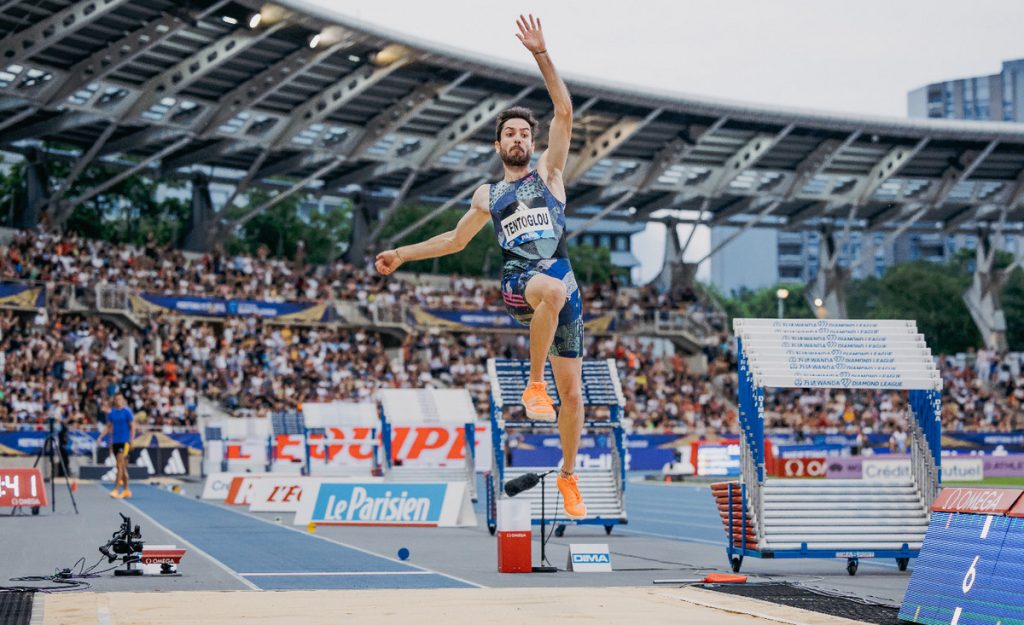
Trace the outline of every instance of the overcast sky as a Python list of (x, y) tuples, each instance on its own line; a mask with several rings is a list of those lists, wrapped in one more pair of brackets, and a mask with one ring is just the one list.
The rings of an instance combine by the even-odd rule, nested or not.
[[(514, 35), (516, 14), (531, 12), (541, 16), (549, 49), (558, 68), (565, 73), (696, 95), (794, 107), (905, 117), (907, 91), (931, 82), (974, 75), (999, 73), (1001, 61), (1024, 57), (1024, 2), (1017, 0), (708, 0), (699, 2), (688, 0), (557, 0), (520, 2), (481, 0), (451, 0), (371, 2), (342, 2), (338, 0), (305, 0), (384, 27), (473, 52), (527, 65), (533, 62)], [(706, 237), (700, 237), (700, 245), (691, 251), (696, 258), (707, 252)], [(659, 268), (647, 266), (645, 277)]]

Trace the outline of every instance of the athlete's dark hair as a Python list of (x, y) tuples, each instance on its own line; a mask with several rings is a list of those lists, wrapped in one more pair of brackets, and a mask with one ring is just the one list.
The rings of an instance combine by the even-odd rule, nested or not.
[(530, 109), (520, 106), (516, 106), (501, 111), (497, 116), (495, 132), (495, 140), (500, 141), (504, 124), (511, 119), (522, 119), (529, 123), (531, 130), (531, 135), (536, 139), (539, 123)]

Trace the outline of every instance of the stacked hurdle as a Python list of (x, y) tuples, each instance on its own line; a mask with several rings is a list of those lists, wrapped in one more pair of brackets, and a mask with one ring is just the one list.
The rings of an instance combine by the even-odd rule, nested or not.
[[(555, 524), (555, 534), (562, 537), (566, 525), (602, 525), (609, 534), (615, 525), (627, 523), (624, 496), (626, 477), (625, 435), (621, 420), (625, 404), (615, 360), (583, 360), (583, 400), (585, 413), (584, 428), (587, 432), (610, 432), (612, 440), (610, 468), (590, 469), (577, 469), (580, 489), (587, 507), (588, 515), (580, 520), (567, 519), (561, 505), (561, 501), (552, 479), (546, 486), (544, 517), (546, 523)], [(529, 378), (529, 361), (491, 358), (487, 361), (490, 381), (490, 413), (494, 460), (492, 472), (486, 476), (487, 522), (491, 534), (496, 533), (497, 499), (504, 497), (503, 484), (528, 472), (543, 473), (553, 467), (506, 467), (505, 458), (509, 432), (527, 432), (556, 428), (555, 423), (529, 420), (523, 415), (513, 419), (506, 419), (508, 411), (521, 407), (521, 398)], [(541, 524), (541, 486), (516, 496), (531, 501), (532, 524)], [(557, 406), (560, 402), (550, 365), (545, 364), (545, 377), (549, 393)], [(592, 408), (607, 408), (608, 419), (593, 419)]]
[[(465, 482), (472, 502), (477, 502), (475, 467), (475, 427), (478, 417), (469, 392), (464, 389), (381, 389), (377, 395), (380, 406), (381, 435), (384, 454), (383, 470), (385, 481), (412, 482)], [(440, 462), (395, 464), (394, 459), (396, 454), (394, 428), (401, 425), (414, 426), (433, 426), (443, 428), (457, 428), (462, 430), (464, 454), (462, 462), (444, 463)]]
[[(727, 553), (734, 571), (739, 571), (744, 556), (767, 558), (827, 557), (847, 559), (847, 571), (853, 576), (861, 558), (895, 558), (901, 571), (905, 569), (910, 557), (917, 557), (928, 522), (928, 509), (940, 484), (941, 378), (923, 338), (912, 321), (735, 319), (734, 328), (737, 339), (739, 379), (738, 400), (741, 435), (741, 479), (736, 483), (713, 486), (727, 532)], [(832, 388), (907, 391), (913, 418), (910, 422), (912, 460), (910, 479), (890, 482), (867, 482), (863, 480), (804, 481), (766, 478), (764, 419), (765, 388)]]

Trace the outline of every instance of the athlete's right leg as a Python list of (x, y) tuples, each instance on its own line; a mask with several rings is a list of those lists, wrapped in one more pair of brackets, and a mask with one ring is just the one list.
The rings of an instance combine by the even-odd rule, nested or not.
[(115, 484), (113, 489), (110, 494), (113, 497), (120, 498), (122, 481), (123, 476), (126, 472), (126, 459), (121, 452), (115, 453)]
[(545, 363), (553, 341), (558, 322), (559, 314), (567, 300), (567, 288), (561, 280), (542, 274), (537, 274), (529, 279), (524, 294), (527, 301), (534, 311), (530, 324), (530, 383), (543, 383)]

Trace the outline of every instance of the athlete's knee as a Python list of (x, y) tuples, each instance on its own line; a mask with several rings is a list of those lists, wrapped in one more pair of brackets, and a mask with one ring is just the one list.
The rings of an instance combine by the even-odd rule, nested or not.
[(560, 398), (563, 405), (567, 407), (571, 406), (576, 409), (578, 415), (582, 418), (583, 396), (581, 388), (571, 388), (560, 394)]
[(564, 284), (560, 281), (546, 281), (540, 288), (539, 295), (543, 302), (559, 310), (564, 306), (567, 298), (567, 290)]

